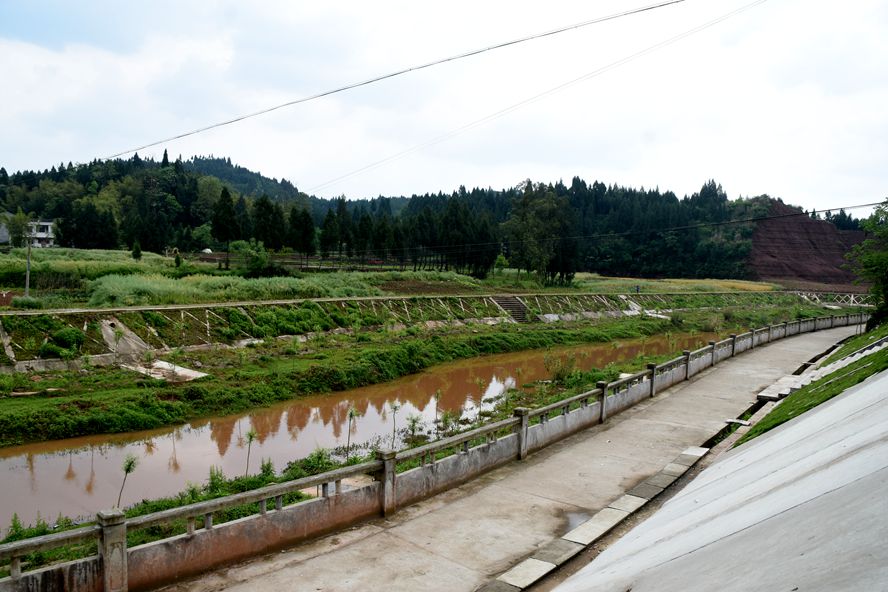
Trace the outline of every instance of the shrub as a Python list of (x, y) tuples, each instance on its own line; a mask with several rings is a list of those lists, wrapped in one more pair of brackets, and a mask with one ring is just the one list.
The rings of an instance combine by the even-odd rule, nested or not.
[(39, 309), (43, 307), (42, 303), (39, 299), (32, 297), (18, 296), (14, 296), (11, 303), (14, 308), (31, 309)]

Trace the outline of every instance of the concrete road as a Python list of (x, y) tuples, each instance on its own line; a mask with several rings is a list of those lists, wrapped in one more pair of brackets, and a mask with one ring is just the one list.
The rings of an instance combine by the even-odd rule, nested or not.
[(198, 579), (168, 587), (167, 591), (342, 591), (361, 590), (470, 592), (576, 525), (660, 469), (688, 447), (700, 445), (720, 429), (726, 419), (736, 417), (751, 405), (757, 392), (854, 331), (853, 327), (816, 332), (775, 342), (722, 363), (610, 419), (603, 425), (587, 430), (531, 456), (526, 461), (513, 463), (466, 484), (398, 512), (389, 519), (381, 519), (286, 551), (208, 574)]
[(888, 591), (888, 405), (888, 372), (878, 375), (809, 412), (729, 453), (703, 472), (655, 514), (602, 553), (594, 561), (554, 590), (561, 592), (597, 591), (606, 592), (742, 591), (759, 590), (822, 592), (845, 590)]

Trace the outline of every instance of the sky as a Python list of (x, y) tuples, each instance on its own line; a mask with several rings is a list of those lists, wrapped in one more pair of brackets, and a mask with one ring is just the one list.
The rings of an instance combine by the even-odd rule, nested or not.
[[(749, 4), (750, 0), (686, 0), (679, 4), (492, 51), (323, 98), (140, 151), (141, 156), (217, 155), (271, 177), (289, 179), (301, 190), (324, 197), (344, 195), (350, 199), (454, 191), (458, 186), (512, 188), (526, 179), (549, 182), (574, 178), (690, 194), (714, 178), (732, 198), (767, 194), (806, 208), (832, 209), (885, 200), (888, 191), (888, 3), (882, 1), (768, 0), (717, 24), (631, 60), (625, 59)], [(425, 62), (649, 4), (656, 0), (548, 1), (504, 0), (429, 2), (174, 1), (0, 1), (0, 165), (9, 171), (48, 168), (61, 162), (87, 162), (240, 115)], [(525, 101), (584, 76), (580, 81), (532, 101)]]

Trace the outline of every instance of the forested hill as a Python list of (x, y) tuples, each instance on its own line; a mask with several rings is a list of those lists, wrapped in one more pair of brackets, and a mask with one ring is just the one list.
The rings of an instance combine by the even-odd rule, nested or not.
[[(201, 175), (213, 176), (225, 183), (235, 192), (255, 199), (265, 194), (273, 201), (282, 202), (286, 207), (295, 205), (309, 209), (316, 224), (320, 225), (327, 212), (335, 206), (335, 201), (308, 195), (300, 191), (287, 179), (269, 178), (248, 169), (232, 163), (230, 158), (204, 157), (196, 156), (184, 162), (184, 167)], [(396, 216), (407, 205), (408, 199), (403, 197), (387, 198), (385, 207), (390, 215)], [(357, 204), (364, 202), (351, 202), (350, 212)], [(371, 202), (367, 206), (371, 208), (375, 205)], [(372, 200), (378, 204), (378, 200)]]
[[(573, 178), (569, 184), (527, 182), (521, 187), (501, 190), (461, 187), (453, 193), (375, 198), (371, 200), (321, 199), (301, 193), (290, 181), (270, 179), (231, 163), (229, 159), (208, 157), (169, 161), (165, 155), (161, 162), (138, 157), (78, 165), (62, 164), (43, 171), (0, 172), (0, 208), (54, 221), (59, 243), (82, 248), (131, 248), (136, 240), (147, 251), (224, 249), (230, 241), (256, 239), (271, 249), (350, 258), (364, 262), (387, 261), (419, 269), (451, 269), (477, 275), (488, 274), (500, 254), (514, 267), (532, 271), (550, 283), (568, 282), (576, 271), (591, 271), (609, 275), (660, 277), (752, 277), (756, 272), (750, 264), (756, 224), (746, 220), (768, 215), (776, 202), (767, 196), (730, 200), (716, 181), (707, 181), (698, 192), (681, 198), (668, 191), (638, 189)], [(856, 229), (857, 221), (841, 212), (828, 218), (833, 227)], [(819, 257), (817, 245), (803, 255), (806, 259)], [(778, 257), (793, 258), (778, 245), (773, 248)], [(788, 219), (784, 234), (792, 234), (791, 221), (805, 216)]]
[(300, 192), (292, 183), (285, 179), (277, 180), (232, 163), (230, 158), (204, 157), (196, 156), (183, 162), (185, 169), (203, 175), (207, 175), (215, 177), (226, 183), (231, 189), (238, 193), (258, 197), (264, 194), (268, 196), (273, 200), (296, 203), (304, 206), (308, 206), (308, 196)]

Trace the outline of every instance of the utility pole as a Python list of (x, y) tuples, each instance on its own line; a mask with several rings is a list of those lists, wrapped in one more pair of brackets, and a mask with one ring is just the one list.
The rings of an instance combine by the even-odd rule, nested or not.
[(27, 245), (26, 270), (25, 287), (25, 297), (28, 298), (29, 296), (30, 275), (31, 259), (31, 231), (30, 220), (29, 220), (26, 227), (26, 233), (25, 233)]

